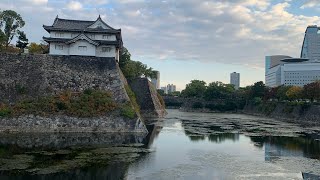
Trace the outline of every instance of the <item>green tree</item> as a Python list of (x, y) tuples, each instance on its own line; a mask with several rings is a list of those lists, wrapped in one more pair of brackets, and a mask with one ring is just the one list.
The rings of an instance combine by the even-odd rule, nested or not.
[(225, 84), (217, 81), (218, 82), (213, 82), (209, 84), (205, 91), (204, 96), (204, 97), (206, 100), (221, 99), (226, 99), (231, 98), (231, 97), (235, 90), (233, 85), (229, 84)]
[(22, 18), (19, 14), (12, 10), (5, 10), (0, 13), (0, 25), (1, 31), (0, 35), (2, 40), (1, 44), (4, 45), (5, 45), (6, 49), (8, 47), (12, 39), (17, 35), (19, 28), (22, 28), (25, 24), (24, 20)]
[(181, 92), (181, 95), (184, 97), (197, 97), (202, 98), (204, 95), (206, 88), (206, 82), (199, 80), (193, 80), (188, 84), (187, 84), (185, 89)]
[(262, 81), (260, 81), (255, 83), (253, 84), (255, 85), (251, 86), (250, 94), (250, 98), (252, 99), (256, 97), (258, 97), (263, 98), (265, 94), (266, 90), (266, 86), (265, 85)]
[(287, 95), (287, 91), (293, 86), (288, 86), (282, 85), (284, 86), (280, 86), (278, 87), (276, 95), (277, 99), (281, 101), (286, 100), (288, 99)]
[(16, 44), (16, 47), (20, 48), (21, 52), (23, 52), (23, 49), (27, 47), (28, 43), (28, 40), (25, 33), (23, 31), (19, 31), (18, 29), (18, 33), (19, 37), (18, 35), (18, 40)]
[(131, 55), (129, 51), (124, 47), (123, 48), (121, 52), (119, 62), (119, 66), (127, 79), (134, 79), (143, 76), (151, 78), (156, 78), (157, 74), (156, 70), (155, 72), (150, 66), (148, 69), (147, 65), (144, 64), (138, 61), (135, 61), (131, 60)]

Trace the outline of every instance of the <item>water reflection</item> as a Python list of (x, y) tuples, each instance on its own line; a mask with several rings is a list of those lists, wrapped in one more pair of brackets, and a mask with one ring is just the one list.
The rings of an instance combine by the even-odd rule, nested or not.
[(284, 137), (270, 136), (268, 137), (250, 137), (251, 141), (252, 141), (259, 147), (263, 147), (262, 144), (264, 145), (265, 153), (265, 160), (267, 161), (271, 161), (279, 159), (279, 157), (288, 157), (292, 156), (297, 157), (306, 157), (314, 159), (319, 159), (320, 161), (320, 142), (315, 140), (308, 137)]

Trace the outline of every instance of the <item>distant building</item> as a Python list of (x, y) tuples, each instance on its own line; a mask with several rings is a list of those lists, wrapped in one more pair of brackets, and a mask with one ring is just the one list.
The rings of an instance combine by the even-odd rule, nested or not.
[[(280, 73), (282, 73), (279, 70), (275, 69), (270, 69), (278, 65), (286, 63), (280, 60), (291, 58), (290, 56), (282, 55), (273, 55), (271, 56), (266, 56), (265, 59), (265, 82), (266, 86), (272, 87), (281, 85)], [(272, 70), (271, 71), (271, 72), (268, 71)]]
[(170, 84), (169, 84), (167, 86), (167, 94), (168, 94), (172, 93), (176, 91), (176, 85)]
[(269, 69), (266, 75), (266, 86), (271, 87), (276, 87), (281, 85), (302, 86), (313, 82), (317, 80), (320, 80), (320, 62), (318, 61), (312, 61), (307, 59), (299, 58), (287, 58), (280, 61), (284, 62), (280, 64)]
[(167, 87), (161, 87), (161, 90), (163, 90), (165, 94), (169, 94), (168, 93)]
[(314, 26), (308, 26), (306, 30), (301, 52), (300, 58), (292, 58), (288, 56), (279, 55), (275, 56), (267, 56), (265, 62), (265, 82), (266, 86), (271, 87), (276, 87), (282, 85), (303, 86), (313, 82), (320, 79), (320, 27)]
[(73, 55), (88, 56), (105, 57), (114, 58), (119, 62), (119, 53), (122, 46), (122, 42), (121, 29), (115, 29), (107, 24), (102, 20), (100, 16), (94, 21), (74, 20), (66, 19), (62, 19), (57, 16), (51, 26), (42, 25), (43, 27), (49, 34), (50, 32), (50, 37), (43, 37), (44, 40), (49, 43), (49, 54), (54, 55)]
[(315, 25), (313, 26), (308, 26), (305, 32), (305, 34), (300, 57), (302, 58), (306, 58), (312, 61), (317, 60), (319, 61), (320, 59), (320, 27), (318, 27)]
[(151, 79), (152, 84), (157, 88), (155, 89), (160, 89), (160, 73), (158, 70), (157, 73), (156, 78)]
[(240, 73), (238, 73), (234, 72), (230, 74), (230, 84), (234, 85), (235, 89), (239, 89), (240, 85)]

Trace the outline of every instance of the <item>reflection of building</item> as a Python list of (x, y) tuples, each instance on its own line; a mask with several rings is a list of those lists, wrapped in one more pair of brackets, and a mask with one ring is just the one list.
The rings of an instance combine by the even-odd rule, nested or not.
[(152, 84), (154, 85), (156, 89), (160, 89), (160, 72), (158, 71), (156, 71), (157, 75), (156, 73), (156, 78), (151, 79)]
[(319, 27), (315, 26), (308, 26), (305, 35), (301, 51), (301, 55), (300, 58), (292, 58), (288, 56), (279, 55), (275, 56), (266, 56), (265, 65), (265, 84), (270, 87), (274, 87), (282, 85), (303, 86), (310, 83), (320, 79), (320, 32)]
[(176, 91), (176, 85), (170, 84), (169, 84), (167, 86), (167, 94), (168, 94), (172, 93)]
[(54, 55), (78, 55), (85, 56), (108, 57), (114, 58), (119, 61), (119, 52), (122, 46), (121, 29), (115, 29), (110, 26), (103, 21), (100, 16), (94, 21), (72, 20), (67, 19), (63, 19), (56, 17), (52, 26), (43, 26), (46, 31), (50, 33), (50, 37), (44, 37), (43, 39), (48, 42), (50, 47), (49, 54)]
[(234, 85), (235, 89), (239, 89), (240, 85), (240, 73), (238, 73), (234, 72), (230, 74), (230, 84)]

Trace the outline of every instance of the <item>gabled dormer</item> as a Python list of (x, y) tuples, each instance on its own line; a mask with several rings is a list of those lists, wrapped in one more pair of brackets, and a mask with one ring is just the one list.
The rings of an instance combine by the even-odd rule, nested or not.
[(106, 23), (101, 19), (100, 14), (99, 16), (95, 22), (91, 25), (86, 28), (93, 29), (106, 29), (117, 30), (113, 28)]

